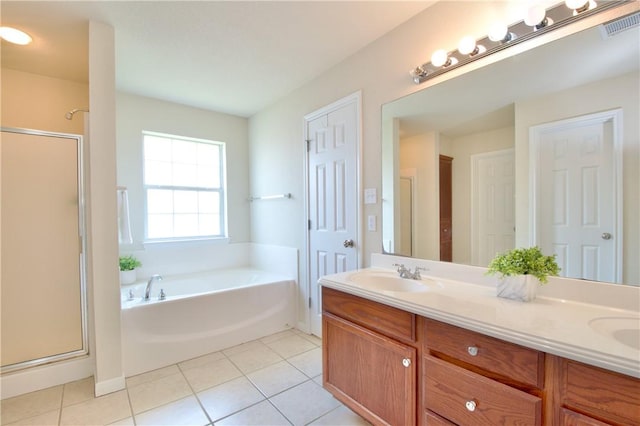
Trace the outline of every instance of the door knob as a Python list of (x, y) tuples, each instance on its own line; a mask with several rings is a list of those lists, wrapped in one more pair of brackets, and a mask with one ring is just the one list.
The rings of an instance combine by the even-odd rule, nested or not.
[(602, 233), (601, 237), (603, 238), (601, 239), (608, 240), (612, 238), (612, 235), (609, 233), (605, 232), (606, 233)]
[(343, 245), (345, 248), (354, 247), (354, 241), (350, 239), (349, 240), (345, 240), (343, 243)]

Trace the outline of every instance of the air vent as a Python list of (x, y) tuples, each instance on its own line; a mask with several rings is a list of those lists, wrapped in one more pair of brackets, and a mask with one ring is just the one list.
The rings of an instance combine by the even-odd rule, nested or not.
[(639, 12), (602, 25), (601, 24), (601, 29), (602, 35), (604, 39), (609, 38), (623, 31), (636, 27), (640, 25), (640, 12)]

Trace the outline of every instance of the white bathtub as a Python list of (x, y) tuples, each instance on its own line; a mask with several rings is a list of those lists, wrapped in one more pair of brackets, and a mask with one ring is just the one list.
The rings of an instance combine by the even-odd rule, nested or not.
[[(149, 302), (143, 300), (146, 282), (121, 287), (123, 370), (127, 377), (226, 348), (290, 328), (295, 324), (295, 282), (283, 276), (254, 269), (238, 269), (218, 270), (178, 276), (167, 276), (161, 281), (154, 281)], [(161, 289), (166, 293), (166, 300), (157, 300)], [(130, 301), (130, 290), (134, 296)]]

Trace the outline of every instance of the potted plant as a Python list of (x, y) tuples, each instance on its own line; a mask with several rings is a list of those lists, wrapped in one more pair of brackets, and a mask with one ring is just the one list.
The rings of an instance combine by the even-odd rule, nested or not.
[(119, 260), (120, 280), (121, 284), (130, 284), (136, 281), (136, 268), (141, 267), (141, 262), (131, 254), (126, 256), (120, 256)]
[(495, 256), (489, 265), (487, 275), (499, 274), (501, 279), (497, 286), (497, 296), (522, 301), (529, 301), (535, 298), (538, 286), (548, 282), (548, 276), (557, 276), (560, 270), (555, 259), (556, 255), (545, 256), (539, 247), (535, 246), (530, 248), (518, 248)]

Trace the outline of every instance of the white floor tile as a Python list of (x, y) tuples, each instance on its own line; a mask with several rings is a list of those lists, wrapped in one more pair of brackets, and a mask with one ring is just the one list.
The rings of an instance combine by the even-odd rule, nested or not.
[(318, 375), (322, 374), (322, 348), (317, 348), (289, 358), (286, 360), (307, 375), (310, 379)]
[(240, 412), (214, 423), (217, 426), (228, 426), (232, 425), (243, 426), (262, 426), (266, 425), (273, 426), (277, 426), (281, 425), (285, 426), (289, 426), (292, 424), (267, 401), (263, 401)]
[(298, 335), (286, 337), (269, 343), (267, 345), (278, 354), (284, 358), (288, 358), (308, 351), (317, 347), (316, 345)]
[(163, 425), (172, 426), (195, 425), (205, 425), (209, 424), (209, 420), (203, 411), (195, 396), (188, 397), (148, 411), (135, 415), (135, 423), (139, 426), (159, 426)]
[(228, 381), (242, 376), (242, 374), (234, 364), (226, 358), (225, 358), (197, 367), (190, 368), (182, 372), (195, 392), (199, 392), (206, 389), (213, 387)]
[(250, 373), (247, 376), (262, 393), (269, 397), (288, 389), (309, 379), (305, 375), (286, 361), (283, 361)]
[(172, 365), (170, 366), (151, 371), (127, 378), (126, 383), (127, 387), (130, 388), (141, 384), (150, 382), (169, 376), (179, 373), (180, 371), (176, 365)]
[(251, 372), (279, 362), (283, 360), (283, 358), (266, 346), (262, 345), (262, 347), (256, 347), (250, 350), (237, 353), (228, 356), (231, 361), (245, 374), (247, 374)]
[(371, 424), (342, 404), (341, 406), (326, 414), (310, 424), (314, 426), (369, 426)]
[(226, 359), (225, 355), (221, 352), (215, 352), (206, 355), (185, 361), (178, 364), (179, 368), (183, 371), (192, 368), (204, 366), (212, 363), (221, 359)]
[(9, 423), (28, 418), (40, 415), (61, 407), (63, 390), (63, 386), (61, 385), (6, 399), (1, 401), (0, 410), (2, 414), (2, 424)]
[(321, 387), (311, 380), (279, 394), (269, 399), (276, 407), (289, 421), (295, 425), (304, 425), (319, 418), (329, 412), (338, 407), (340, 403)]
[(60, 423), (60, 425), (105, 425), (131, 416), (131, 412), (126, 389), (118, 392), (113, 393), (63, 408)]
[(68, 383), (64, 385), (63, 394), (63, 406), (67, 406), (95, 398), (95, 385), (93, 376), (85, 379)]
[(185, 378), (180, 372), (172, 375), (148, 382), (129, 388), (129, 395), (134, 415), (183, 398), (192, 394), (192, 392)]
[[(2, 420), (3, 420), (2, 425), (21, 425), (25, 426), (29, 425), (34, 426), (57, 426), (59, 420), (60, 414), (60, 410), (56, 409), (36, 416), (20, 420), (16, 422), (10, 423), (5, 423), (3, 417)], [(2, 414), (0, 412), (0, 417)]]
[(264, 395), (243, 376), (215, 387), (206, 390), (197, 394), (198, 398), (212, 421), (216, 421), (222, 418), (244, 409), (265, 399)]

